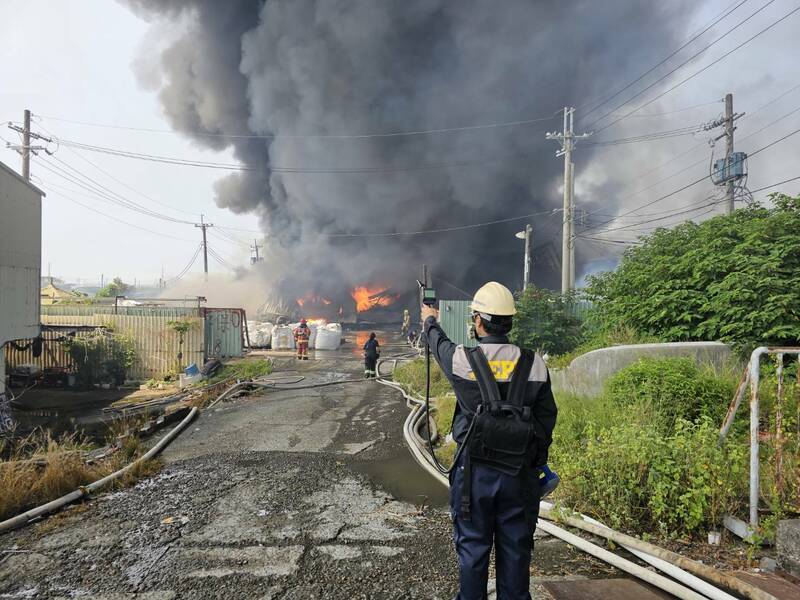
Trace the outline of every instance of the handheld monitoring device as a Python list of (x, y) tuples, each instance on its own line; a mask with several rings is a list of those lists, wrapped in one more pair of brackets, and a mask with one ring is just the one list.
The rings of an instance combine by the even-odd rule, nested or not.
[(420, 290), (421, 302), (426, 305), (431, 307), (435, 305), (437, 301), (435, 289), (426, 287), (421, 281), (417, 280), (418, 285)]

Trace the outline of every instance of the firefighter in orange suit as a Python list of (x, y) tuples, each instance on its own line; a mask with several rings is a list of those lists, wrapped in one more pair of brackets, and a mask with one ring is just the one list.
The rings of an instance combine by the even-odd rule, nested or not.
[(298, 360), (308, 360), (308, 346), (311, 335), (311, 331), (307, 324), (306, 319), (302, 318), (299, 325), (293, 332), (296, 346)]

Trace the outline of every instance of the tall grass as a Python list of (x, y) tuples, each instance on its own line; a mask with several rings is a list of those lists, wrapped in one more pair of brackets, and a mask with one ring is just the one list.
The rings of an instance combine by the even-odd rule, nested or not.
[[(143, 454), (143, 446), (140, 440), (133, 436), (123, 437), (120, 450), (100, 462), (92, 464), (87, 463), (86, 454), (93, 446), (77, 434), (70, 434), (55, 438), (49, 430), (38, 430), (25, 437), (14, 439), (0, 439), (0, 520), (8, 518), (54, 499), (116, 471)], [(121, 487), (129, 485), (140, 478), (156, 471), (161, 463), (157, 461), (150, 461), (130, 471), (114, 485)]]

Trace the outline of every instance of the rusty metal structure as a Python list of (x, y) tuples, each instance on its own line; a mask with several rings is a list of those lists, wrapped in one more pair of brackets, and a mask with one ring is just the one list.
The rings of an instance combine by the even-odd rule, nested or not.
[[(798, 378), (800, 378), (800, 347), (769, 347), (763, 346), (755, 349), (752, 353), (745, 372), (741, 379), (720, 431), (720, 441), (724, 440), (732, 424), (749, 384), (750, 396), (750, 431), (749, 482), (749, 519), (747, 523), (731, 515), (726, 515), (724, 519), (725, 527), (743, 539), (754, 541), (759, 531), (760, 464), (760, 442), (768, 440), (772, 442), (775, 450), (776, 486), (780, 494), (783, 485), (781, 474), (784, 438), (783, 425), (783, 410), (785, 386), (784, 379), (784, 362), (787, 355), (798, 356)], [(760, 394), (761, 372), (761, 358), (770, 355), (776, 356), (776, 373), (777, 381), (775, 411), (775, 432), (762, 432), (760, 427), (761, 417)]]

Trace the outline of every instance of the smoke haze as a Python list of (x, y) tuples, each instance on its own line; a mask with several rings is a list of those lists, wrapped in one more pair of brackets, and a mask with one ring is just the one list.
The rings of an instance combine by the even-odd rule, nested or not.
[[(522, 0), (461, 0), (272, 0), (268, 1), (162, 0), (125, 0), (134, 11), (160, 28), (169, 23), (174, 36), (169, 46), (141, 60), (157, 67), (157, 77), (148, 68), (147, 86), (158, 88), (163, 108), (173, 127), (204, 147), (233, 150), (236, 158), (250, 169), (222, 177), (215, 186), (217, 205), (237, 213), (257, 213), (265, 235), (264, 277), (290, 298), (312, 291), (338, 297), (358, 283), (383, 283), (406, 289), (425, 262), (436, 276), (468, 291), (491, 277), (515, 287), (521, 279), (522, 247), (513, 235), (526, 221), (435, 235), (383, 237), (336, 237), (340, 234), (420, 231), (483, 222), (560, 208), (561, 161), (554, 158), (555, 143), (544, 141), (544, 131), (561, 129), (561, 118), (523, 125), (415, 135), (372, 137), (318, 137), (430, 130), (546, 117), (564, 105), (606, 96), (654, 63), (682, 41), (694, 2), (644, 3), (636, 0), (561, 2)], [(561, 214), (556, 212), (531, 218), (539, 260), (534, 266), (536, 283), (558, 287), (557, 263), (547, 259), (546, 245), (555, 241), (555, 258), (559, 256)], [(603, 212), (614, 212), (618, 207), (604, 204)]]

